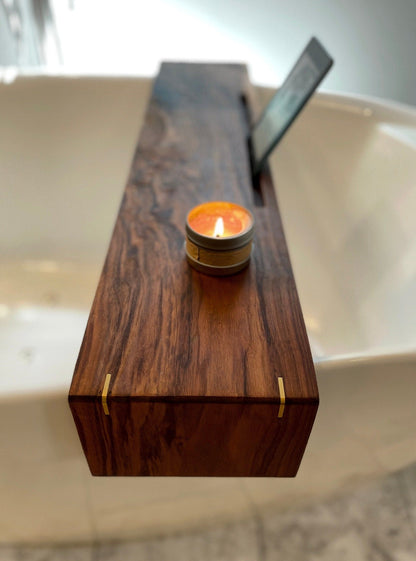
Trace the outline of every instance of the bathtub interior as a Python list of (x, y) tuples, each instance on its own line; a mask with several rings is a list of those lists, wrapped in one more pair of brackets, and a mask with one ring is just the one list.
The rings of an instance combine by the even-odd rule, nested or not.
[[(0, 210), (0, 249), (3, 273), (0, 279), (0, 350), (9, 375), (0, 377), (1, 392), (33, 391), (64, 387), (68, 383), (120, 200), (151, 87), (150, 79), (21, 78), (10, 84), (0, 84), (0, 103), (4, 109), (0, 137), (0, 163), (2, 203)], [(286, 234), (312, 350), (316, 362), (346, 356), (386, 354), (415, 350), (416, 276), (416, 190), (416, 120), (415, 111), (331, 95), (320, 95), (309, 105), (276, 150), (271, 160)], [(259, 90), (259, 95), (265, 100), (271, 91)]]
[(348, 356), (379, 355), (416, 351), (416, 228), (416, 110), (403, 110), (367, 100), (352, 100), (341, 96), (321, 95), (314, 101), (285, 137), (273, 157), (278, 197), (308, 333), (316, 362)]
[(2, 203), (0, 207), (0, 253), (2, 257), (0, 284), (0, 351), (4, 375), (0, 376), (0, 394), (5, 395), (61, 390), (68, 387), (116, 215), (151, 88), (151, 81), (136, 79), (70, 79), (46, 77), (19, 78), (11, 84), (0, 84), (0, 102), (3, 117), (0, 132), (0, 170)]
[[(412, 444), (416, 427), (414, 412), (414, 354), (396, 360), (399, 350), (414, 350), (415, 272), (416, 231), (414, 221), (416, 172), (413, 111), (322, 94), (304, 112), (273, 155), (272, 162), (289, 249), (317, 369), (321, 398), (320, 410), (298, 477), (294, 480), (142, 478), (92, 478), (89, 473), (65, 399), (151, 87), (150, 80), (41, 77), (21, 78), (10, 84), (1, 84), (0, 170), (2, 203), (0, 207), (0, 355), (1, 359), (0, 406), (0, 495), (7, 506), (0, 514), (0, 542), (84, 541), (163, 533), (216, 520), (247, 516), (270, 504), (286, 508), (402, 466), (416, 459)], [(264, 100), (271, 93), (258, 90)], [(370, 357), (379, 354), (379, 363)]]

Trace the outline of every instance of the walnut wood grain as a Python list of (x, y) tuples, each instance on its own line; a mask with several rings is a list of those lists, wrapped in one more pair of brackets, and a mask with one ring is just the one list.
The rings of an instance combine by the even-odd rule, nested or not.
[[(257, 197), (253, 189), (247, 145), (247, 110), (241, 98), (250, 99), (247, 72), (242, 65), (171, 64), (164, 64), (155, 84), (79, 355), (69, 395), (70, 404), (90, 468), (97, 475), (295, 475), (311, 429), (318, 404), (318, 393), (313, 364), (272, 182), (266, 171), (259, 179)], [(231, 277), (213, 278), (194, 271), (186, 262), (184, 248), (186, 214), (191, 208), (207, 200), (229, 200), (249, 208), (256, 219), (255, 244), (249, 268)], [(278, 376), (283, 377), (287, 402), (282, 420), (277, 418), (280, 399)], [(101, 393), (107, 372), (111, 377), (107, 400), (110, 416), (106, 416), (101, 405)], [(260, 194), (264, 206), (254, 205)]]

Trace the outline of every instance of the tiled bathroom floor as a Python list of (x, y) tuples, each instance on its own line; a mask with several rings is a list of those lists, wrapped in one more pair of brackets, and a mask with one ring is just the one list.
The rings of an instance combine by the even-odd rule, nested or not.
[(416, 561), (416, 463), (406, 469), (361, 487), (350, 494), (323, 502), (299, 511), (285, 514), (275, 514), (271, 511), (266, 512), (254, 519), (190, 533), (144, 541), (64, 547), (0, 547), (0, 561), (206, 561)]

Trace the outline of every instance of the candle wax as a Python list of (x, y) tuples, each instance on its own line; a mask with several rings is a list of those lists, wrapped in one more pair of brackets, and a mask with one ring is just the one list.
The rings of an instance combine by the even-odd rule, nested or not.
[(190, 227), (196, 232), (203, 235), (213, 237), (229, 237), (237, 235), (247, 229), (251, 222), (250, 216), (244, 208), (232, 203), (224, 202), (210, 202), (198, 206), (191, 212), (188, 219)]

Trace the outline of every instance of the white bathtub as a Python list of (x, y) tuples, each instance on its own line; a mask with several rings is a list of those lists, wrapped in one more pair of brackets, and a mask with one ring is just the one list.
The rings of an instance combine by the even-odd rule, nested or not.
[(299, 475), (295, 480), (267, 479), (94, 478), (89, 474), (67, 403), (66, 397), (87, 317), (123, 189), (151, 85), (146, 79), (39, 78), (19, 78), (11, 84), (0, 84), (0, 188), (1, 269), (0, 282), (0, 542), (55, 542), (92, 540), (158, 534), (225, 519), (257, 515), (261, 509), (292, 507), (401, 467), (416, 460), (415, 436), (416, 366), (416, 114), (412, 109), (363, 100), (327, 95), (318, 96), (282, 142), (273, 159), (278, 195), (308, 332), (317, 368), (321, 405)]

